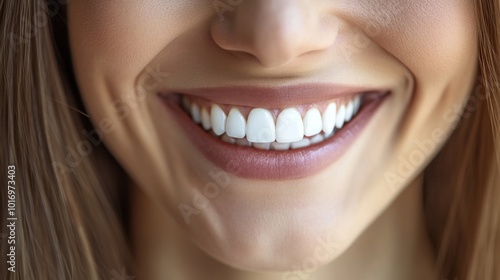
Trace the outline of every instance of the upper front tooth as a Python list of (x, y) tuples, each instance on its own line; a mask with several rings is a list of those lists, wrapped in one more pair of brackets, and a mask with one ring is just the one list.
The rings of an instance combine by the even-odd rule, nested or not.
[(226, 120), (226, 116), (224, 112), (218, 105), (214, 104), (213, 104), (211, 108), (211, 112), (210, 114), (213, 132), (217, 135), (221, 135), (226, 132), (225, 131)]
[(200, 109), (199, 107), (196, 103), (192, 103), (191, 106), (191, 116), (195, 123), (200, 123), (201, 119), (200, 113)]
[(307, 112), (303, 120), (304, 124), (304, 135), (307, 136), (312, 136), (317, 134), (321, 132), (323, 125), (321, 115), (318, 109), (316, 108), (312, 108), (307, 111)]
[(304, 138), (304, 126), (300, 112), (295, 108), (289, 108), (282, 111), (279, 115), (277, 119), (276, 126), (276, 141), (280, 143), (288, 143), (298, 141)]
[(336, 120), (336, 105), (335, 103), (331, 103), (327, 106), (326, 110), (323, 113), (322, 119), (323, 123), (323, 129), (324, 133), (328, 135), (332, 133), (335, 126)]
[(348, 102), (346, 109), (345, 117), (345, 121), (348, 122), (352, 119), (354, 111), (354, 107), (353, 102), (352, 100)]
[(275, 141), (276, 137), (276, 133), (274, 121), (272, 114), (267, 110), (259, 108), (255, 108), (250, 112), (248, 117), (246, 130), (246, 134), (248, 141), (256, 143), (268, 143)]
[(345, 120), (346, 109), (344, 104), (342, 105), (341, 105), (338, 111), (336, 119), (336, 127), (339, 129), (343, 127)]
[(209, 114), (207, 109), (205, 108), (203, 108), (201, 112), (201, 121), (202, 125), (205, 130), (209, 130), (211, 127), (211, 125), (210, 114)]
[(246, 131), (246, 121), (244, 117), (237, 108), (232, 108), (229, 113), (226, 124), (226, 134), (229, 136), (236, 138), (241, 138), (245, 137)]

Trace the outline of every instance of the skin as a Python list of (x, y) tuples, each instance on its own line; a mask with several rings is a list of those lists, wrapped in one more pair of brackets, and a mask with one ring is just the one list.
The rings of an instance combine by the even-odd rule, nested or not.
[[(230, 10), (218, 13), (210, 1), (117, 1), (74, 0), (67, 5), (70, 42), (76, 78), (86, 109), (108, 148), (130, 175), (132, 190), (132, 242), (138, 262), (137, 273), (141, 279), (216, 279), (324, 279), (334, 277), (341, 279), (417, 279), (432, 279), (434, 254), (425, 228), (422, 207), (422, 171), (453, 130), (456, 118), (474, 84), (477, 52), (473, 1), (406, 1), (264, 0), (242, 1)], [(157, 97), (157, 92), (170, 88), (192, 88), (218, 86), (227, 84), (277, 86), (314, 82), (362, 85), (367, 84), (390, 88), (392, 92), (361, 134), (341, 158), (325, 169), (311, 176), (291, 181), (259, 181), (240, 178), (222, 171), (207, 160), (179, 130), (176, 120), (167, 113)], [(180, 205), (193, 205), (209, 182), (223, 185), (222, 190), (196, 213), (187, 217), (178, 210)], [(334, 245), (326, 254), (314, 255), (320, 238)], [(304, 260), (315, 258), (314, 270)], [(196, 275), (195, 269), (200, 268), (204, 275)]]

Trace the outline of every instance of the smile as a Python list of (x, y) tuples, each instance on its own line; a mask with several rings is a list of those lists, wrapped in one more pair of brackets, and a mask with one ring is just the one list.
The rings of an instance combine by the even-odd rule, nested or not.
[(249, 108), (250, 107), (215, 104), (199, 98), (198, 99), (186, 96), (182, 96), (182, 105), (185, 111), (190, 114), (192, 120), (221, 140), (231, 144), (265, 150), (275, 150), (282, 151), (307, 147), (311, 145), (320, 143), (331, 137), (356, 116), (362, 104), (362, 95), (358, 94), (347, 100), (339, 100), (298, 106), (281, 109)]
[[(331, 164), (343, 154), (353, 142), (379, 106), (389, 94), (389, 90), (367, 90), (353, 89), (349, 90), (324, 87), (315, 87), (321, 91), (316, 95), (293, 94), (294, 88), (276, 90), (274, 94), (270, 93), (269, 89), (257, 90), (244, 94), (250, 88), (236, 89), (214, 89), (195, 91), (175, 91), (159, 94), (160, 99), (175, 116), (188, 137), (202, 152), (210, 160), (222, 169), (228, 169), (228, 165), (239, 167), (235, 171), (233, 167), (228, 171), (242, 177), (255, 179), (270, 180), (296, 179), (311, 175)], [(298, 92), (307, 92), (300, 86)], [(286, 98), (295, 95), (296, 99)]]

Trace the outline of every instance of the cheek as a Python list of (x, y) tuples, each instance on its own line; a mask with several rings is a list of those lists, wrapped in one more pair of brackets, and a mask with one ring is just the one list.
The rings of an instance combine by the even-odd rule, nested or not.
[(471, 66), (469, 58), (475, 58), (476, 36), (474, 10), (473, 1), (460, 1), (448, 0), (446, 1), (414, 1), (401, 4), (400, 8), (392, 8), (395, 13), (395, 17), (375, 39), (380, 45), (392, 54), (405, 65), (416, 77), (417, 81), (425, 81), (429, 83), (441, 83), (445, 80), (449, 80), (461, 70)]
[(84, 1), (74, 0), (68, 6), (68, 13), (70, 36), (73, 57), (78, 78), (93, 83), (104, 78), (106, 82), (112, 84), (133, 82), (141, 71), (175, 38), (183, 31), (189, 29), (189, 25), (197, 21), (186, 21), (186, 18), (203, 18), (203, 11), (211, 11), (206, 7), (202, 9), (201, 4), (196, 1), (165, 1), (132, 1), (128, 0), (120, 1)]
[(476, 21), (473, 1), (457, 1), (453, 0), (433, 1), (409, 1), (405, 0), (392, 5), (387, 4), (380, 6), (390, 11), (382, 20), (377, 20), (378, 28), (373, 40), (407, 68), (414, 78), (415, 86), (412, 102), (403, 121), (401, 134), (407, 144), (409, 150), (416, 149), (410, 144), (415, 139), (428, 138), (430, 131), (438, 128), (448, 133), (452, 128), (454, 123), (444, 116), (449, 111), (460, 107), (467, 98), (474, 80), (475, 68), (477, 61), (477, 40)]
[[(99, 128), (101, 122), (112, 123), (112, 129), (107, 129), (110, 133), (104, 133), (104, 140), (116, 156), (120, 156), (129, 159), (121, 153), (130, 148), (131, 141), (121, 141), (117, 139), (127, 139), (141, 131), (144, 124), (133, 123), (132, 120), (148, 121), (137, 114), (142, 110), (131, 110), (132, 104), (136, 109), (137, 101), (130, 104), (129, 100), (134, 100), (139, 77), (151, 69), (160, 73), (162, 80), (166, 74), (161, 71), (156, 71), (157, 67), (148, 65), (182, 32), (189, 29), (189, 24), (196, 24), (198, 21), (186, 21), (186, 18), (194, 18), (202, 20), (205, 14), (211, 12), (210, 5), (201, 5), (198, 0), (194, 1), (161, 1), (155, 0), (141, 1), (123, 0), (119, 1), (75, 0), (68, 3), (68, 25), (73, 63), (76, 79), (87, 111), (91, 116), (95, 126)], [(139, 106), (146, 107), (146, 102), (139, 102)], [(132, 113), (134, 118), (128, 118)]]
[[(454, 128), (462, 105), (467, 100), (473, 86), (476, 72), (477, 56), (477, 35), (474, 8), (474, 3), (470, 1), (417, 1), (413, 4), (408, 4), (400, 10), (392, 25), (383, 31), (375, 40), (406, 67), (412, 73), (415, 83), (412, 100), (404, 116), (398, 135), (398, 144), (393, 155), (392, 165), (388, 168), (386, 174), (397, 174), (406, 179), (410, 176), (404, 171), (407, 166), (414, 174), (420, 172), (438, 151)], [(388, 184), (392, 185), (388, 179)]]

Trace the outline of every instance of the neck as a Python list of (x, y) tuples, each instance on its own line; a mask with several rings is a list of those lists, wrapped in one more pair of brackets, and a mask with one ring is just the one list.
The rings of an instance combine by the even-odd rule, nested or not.
[(139, 279), (147, 280), (166, 279), (232, 279), (236, 280), (299, 279), (317, 280), (330, 279), (382, 279), (386, 280), (397, 279), (437, 279), (434, 267), (434, 254), (428, 234), (425, 228), (422, 203), (422, 177), (417, 177), (389, 207), (357, 240), (343, 255), (329, 264), (310, 273), (296, 272), (291, 278), (285, 277), (283, 273), (260, 273), (238, 270), (227, 266), (210, 257), (191, 243), (178, 225), (170, 217), (166, 211), (154, 205), (136, 186), (132, 186), (131, 234)]

